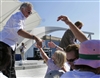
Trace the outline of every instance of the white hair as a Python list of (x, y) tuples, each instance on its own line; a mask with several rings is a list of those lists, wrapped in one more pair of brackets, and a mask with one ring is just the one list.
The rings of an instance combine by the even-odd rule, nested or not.
[(32, 4), (28, 2), (23, 2), (25, 3), (22, 3), (19, 9), (20, 10), (23, 8), (25, 8), (29, 6), (32, 8)]

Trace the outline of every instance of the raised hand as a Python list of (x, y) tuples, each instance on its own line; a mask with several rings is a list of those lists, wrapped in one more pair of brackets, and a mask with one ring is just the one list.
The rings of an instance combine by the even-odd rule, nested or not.
[(65, 22), (67, 24), (71, 23), (70, 22), (70, 21), (67, 16), (64, 16), (62, 15), (58, 17), (57, 21), (61, 20)]
[(57, 21), (61, 20), (65, 22), (70, 28), (76, 38), (81, 42), (88, 40), (88, 39), (84, 34), (84, 33), (77, 28), (68, 18), (69, 17), (65, 16), (62, 15), (58, 17)]
[(64, 49), (58, 46), (53, 42), (51, 41), (52, 42), (48, 42), (48, 46), (51, 48), (56, 48), (58, 50), (64, 51), (62, 50)]
[(52, 42), (48, 42), (48, 46), (51, 48), (55, 48), (56, 46), (56, 44), (55, 43), (51, 41)]

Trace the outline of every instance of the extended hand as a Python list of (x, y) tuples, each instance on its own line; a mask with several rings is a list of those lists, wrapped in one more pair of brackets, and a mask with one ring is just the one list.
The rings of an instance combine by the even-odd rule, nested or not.
[(55, 48), (56, 46), (56, 44), (55, 43), (51, 41), (52, 42), (48, 42), (48, 46), (51, 48)]
[(38, 44), (41, 48), (42, 46), (42, 39), (39, 39), (35, 42), (37, 42), (37, 46)]

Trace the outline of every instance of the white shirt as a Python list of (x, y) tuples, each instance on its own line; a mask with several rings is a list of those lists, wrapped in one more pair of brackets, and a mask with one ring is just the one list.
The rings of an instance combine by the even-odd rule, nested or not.
[(14, 50), (15, 50), (16, 43), (18, 40), (18, 34), (17, 33), (19, 29), (23, 29), (25, 18), (25, 16), (21, 13), (23, 12), (18, 12), (14, 14), (13, 14), (7, 22), (3, 29), (0, 33), (0, 41), (1, 41), (7, 44)]
[(67, 72), (70, 71), (70, 64), (69, 66), (68, 62), (66, 62), (65, 65)]
[(74, 70), (75, 71), (70, 71), (63, 74), (60, 78), (91, 78), (96, 75), (94, 74), (96, 73), (90, 72), (82, 71)]
[(20, 49), (22, 49), (23, 54), (25, 51), (26, 46), (20, 46)]

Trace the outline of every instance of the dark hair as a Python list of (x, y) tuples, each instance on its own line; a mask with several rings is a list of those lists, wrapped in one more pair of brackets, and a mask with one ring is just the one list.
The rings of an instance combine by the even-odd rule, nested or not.
[(83, 25), (83, 23), (79, 21), (78, 21), (74, 23), (77, 27), (80, 25), (84, 26)]
[(76, 58), (79, 58), (79, 45), (77, 44), (72, 44), (68, 45), (65, 49), (66, 54), (67, 53), (72, 51), (76, 52), (75, 53)]
[(100, 67), (96, 68), (96, 74), (99, 74), (100, 76)]
[(91, 66), (83, 65), (75, 65), (75, 69), (76, 69), (80, 71), (89, 71), (94, 73), (97, 74), (97, 69), (95, 68), (89, 67)]
[(24, 46), (24, 43), (21, 44)]

